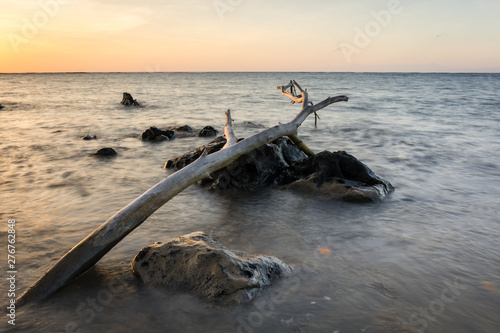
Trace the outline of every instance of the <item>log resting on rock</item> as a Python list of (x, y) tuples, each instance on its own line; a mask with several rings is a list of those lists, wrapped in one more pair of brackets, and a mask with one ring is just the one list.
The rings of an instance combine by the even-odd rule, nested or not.
[[(269, 186), (303, 192), (314, 195), (354, 202), (374, 202), (382, 200), (393, 190), (393, 186), (387, 181), (378, 176), (367, 166), (353, 156), (343, 151), (332, 152), (326, 151), (307, 157), (288, 137), (282, 137), (241, 156), (236, 160), (225, 167), (210, 174), (210, 178), (203, 179), (199, 184), (211, 190), (223, 192), (233, 190), (257, 191)], [(181, 169), (195, 160), (202, 154), (203, 146), (166, 162), (165, 168)], [(207, 144), (211, 152), (222, 149), (226, 141), (222, 136)]]
[(314, 105), (309, 105), (307, 91), (301, 89), (299, 85), (294, 82), (291, 86), (295, 86), (301, 93), (302, 109), (293, 120), (288, 123), (277, 125), (231, 145), (215, 153), (208, 155), (207, 150), (195, 161), (186, 167), (174, 173), (151, 188), (115, 214), (69, 251), (19, 297), (17, 304), (21, 305), (31, 302), (39, 301), (46, 298), (69, 283), (89, 269), (95, 264), (119, 242), (148, 218), (154, 212), (179, 193), (191, 185), (207, 177), (212, 173), (235, 161), (238, 157), (280, 137), (285, 136), (296, 135), (298, 128), (310, 114), (322, 109), (331, 104), (342, 101), (348, 101), (348, 97), (344, 96), (330, 97), (321, 102)]

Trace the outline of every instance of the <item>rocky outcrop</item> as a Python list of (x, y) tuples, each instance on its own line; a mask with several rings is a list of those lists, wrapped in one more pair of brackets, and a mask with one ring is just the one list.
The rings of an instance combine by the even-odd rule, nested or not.
[(370, 168), (358, 160), (353, 156), (343, 151), (332, 152), (324, 151), (320, 153), (293, 164), (288, 170), (288, 179), (282, 184), (285, 189), (293, 189), (313, 194), (318, 193), (324, 196), (353, 202), (374, 201), (378, 201), (384, 199), (394, 188), (389, 182), (376, 175)]
[(200, 157), (204, 150), (207, 149), (207, 155), (222, 149), (226, 142), (226, 139), (223, 137), (219, 137), (209, 143), (205, 146), (202, 146), (192, 151), (186, 153), (180, 156), (173, 158), (169, 160), (165, 163), (164, 168), (170, 169), (171, 168), (178, 170), (183, 168), (193, 162)]
[(97, 152), (92, 155), (96, 156), (113, 156), (117, 155), (117, 153), (113, 148), (107, 147), (106, 148), (102, 148), (97, 151)]
[(271, 185), (283, 183), (288, 176), (287, 171), (291, 164), (299, 161), (307, 157), (304, 153), (296, 147), (290, 139), (286, 138), (281, 138), (271, 143), (266, 144), (248, 153), (243, 155), (226, 167), (211, 174), (211, 179), (206, 179), (201, 182), (202, 185), (206, 186), (211, 190), (220, 190), (239, 189), (249, 191), (255, 191)]
[(153, 126), (148, 129), (141, 134), (140, 139), (148, 141), (157, 141), (155, 142), (162, 141), (171, 140), (175, 138), (175, 136), (174, 131), (170, 130), (161, 130), (156, 127)]
[(132, 264), (133, 272), (141, 278), (148, 285), (159, 286), (174, 290), (186, 291), (204, 299), (221, 304), (244, 303), (251, 301), (266, 286), (270, 285), (273, 280), (289, 275), (292, 269), (278, 258), (261, 255), (250, 255), (237, 251), (231, 250), (215, 239), (202, 232), (195, 232), (177, 238), (165, 244), (158, 242), (142, 249), (134, 258)]
[[(232, 189), (238, 189), (253, 191), (269, 186), (300, 191), (310, 194), (318, 194), (323, 196), (355, 202), (376, 201), (383, 200), (394, 188), (389, 182), (379, 177), (364, 164), (344, 151), (332, 152), (325, 151), (310, 157), (308, 157), (294, 145), (292, 141), (287, 138), (281, 138), (273, 142), (262, 146), (247, 154), (240, 157), (234, 162), (222, 169), (210, 175), (212, 177), (202, 180), (200, 184), (212, 190), (226, 191)], [(167, 161), (165, 168), (181, 169), (198, 158), (202, 154), (204, 146), (193, 151)], [(209, 154), (221, 149), (226, 141), (224, 137), (219, 137), (207, 145)]]
[(216, 129), (211, 126), (207, 126), (202, 129), (202, 130), (198, 132), (198, 136), (201, 137), (210, 137), (217, 136), (218, 132)]
[(123, 93), (123, 97), (121, 103), (121, 104), (127, 106), (140, 106), (140, 104), (136, 101), (138, 100), (133, 99), (132, 95), (126, 92)]
[(88, 141), (91, 140), (96, 140), (97, 138), (97, 136), (96, 135), (90, 136), (92, 135), (88, 135), (84, 136), (80, 139)]

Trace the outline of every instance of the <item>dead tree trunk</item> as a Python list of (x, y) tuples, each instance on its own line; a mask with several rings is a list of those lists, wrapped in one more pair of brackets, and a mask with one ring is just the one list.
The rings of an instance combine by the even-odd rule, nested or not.
[[(224, 149), (209, 155), (205, 152), (199, 159), (161, 181), (118, 212), (65, 254), (50, 269), (22, 294), (18, 300), (18, 304), (22, 304), (39, 301), (49, 296), (89, 269), (95, 264), (119, 242), (143, 222), (159, 208), (186, 188), (236, 160), (240, 156), (280, 137), (284, 136), (297, 137), (297, 129), (309, 115), (333, 103), (349, 99), (345, 96), (330, 97), (315, 105), (309, 105), (307, 91), (303, 90), (294, 80), (287, 85), (278, 87), (296, 103), (302, 103), (302, 110), (291, 122), (275, 126), (238, 142), (232, 130), (230, 112), (226, 113), (226, 121), (225, 133), (227, 137), (227, 143)], [(301, 95), (296, 95), (294, 90), (295, 86), (300, 91)], [(290, 93), (285, 90), (291, 88)]]

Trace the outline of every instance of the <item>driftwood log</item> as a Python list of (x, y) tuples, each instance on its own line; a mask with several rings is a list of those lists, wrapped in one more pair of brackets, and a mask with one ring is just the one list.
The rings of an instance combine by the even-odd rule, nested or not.
[[(226, 111), (226, 119), (225, 134), (227, 138), (227, 143), (222, 150), (209, 155), (205, 152), (194, 162), (182, 169), (174, 173), (151, 188), (115, 214), (70, 250), (61, 258), (41, 277), (19, 297), (17, 304), (21, 305), (42, 300), (48, 297), (88, 270), (94, 265), (120, 241), (141, 224), (154, 212), (179, 193), (191, 185), (207, 177), (212, 173), (235, 161), (238, 157), (280, 137), (287, 136), (298, 143), (297, 129), (310, 114), (322, 109), (331, 104), (342, 101), (348, 101), (348, 97), (344, 96), (330, 97), (315, 105), (309, 105), (308, 95), (307, 91), (302, 89), (294, 80), (287, 85), (278, 87), (283, 94), (291, 98), (293, 102), (302, 104), (302, 109), (290, 123), (280, 124), (238, 142), (232, 128), (230, 111)], [(313, 153), (303, 144), (298, 146), (309, 154)], [(295, 88), (301, 93), (297, 94)]]

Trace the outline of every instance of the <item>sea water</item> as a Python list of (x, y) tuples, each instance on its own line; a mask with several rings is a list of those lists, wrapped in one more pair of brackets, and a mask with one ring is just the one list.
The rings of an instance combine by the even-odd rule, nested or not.
[[(222, 133), (227, 109), (231, 109), (236, 136), (245, 138), (275, 124), (288, 122), (301, 110), (275, 88), (294, 79), (307, 89), (314, 104), (330, 96), (347, 95), (350, 101), (331, 105), (320, 111), (317, 129), (311, 116), (299, 127), (299, 135), (315, 152), (346, 150), (394, 185), (396, 190), (382, 203), (354, 204), (274, 189), (228, 197), (192, 186), (167, 203), (113, 249), (95, 267), (41, 304), (17, 309), (15, 329), (24, 332), (498, 332), (500, 328), (500, 220), (500, 74), (305, 73), (66, 73), (62, 74), (0, 74), (0, 172), (0, 229), (3, 277), (7, 269), (7, 220), (16, 219), (16, 295), (31, 285), (66, 252), (125, 205), (170, 174), (162, 167), (167, 160), (209, 142), (209, 138), (188, 137), (160, 143), (142, 142), (138, 136), (150, 126), (160, 127), (189, 125), (196, 130), (210, 124)], [(165, 242), (193, 231), (204, 231), (231, 248), (279, 257), (295, 268), (295, 274), (265, 289), (254, 303), (220, 308), (182, 292), (147, 287), (131, 273), (131, 261), (141, 248), (157, 241)], [(101, 159), (90, 155), (102, 147), (113, 147), (118, 153), (117, 157)], [(125, 90), (140, 102), (141, 107), (126, 107), (119, 104)], [(1, 281), (2, 304), (9, 305), (7, 279)], [(96, 135), (98, 140), (82, 141), (84, 135)], [(3, 316), (2, 329), (13, 328)]]

